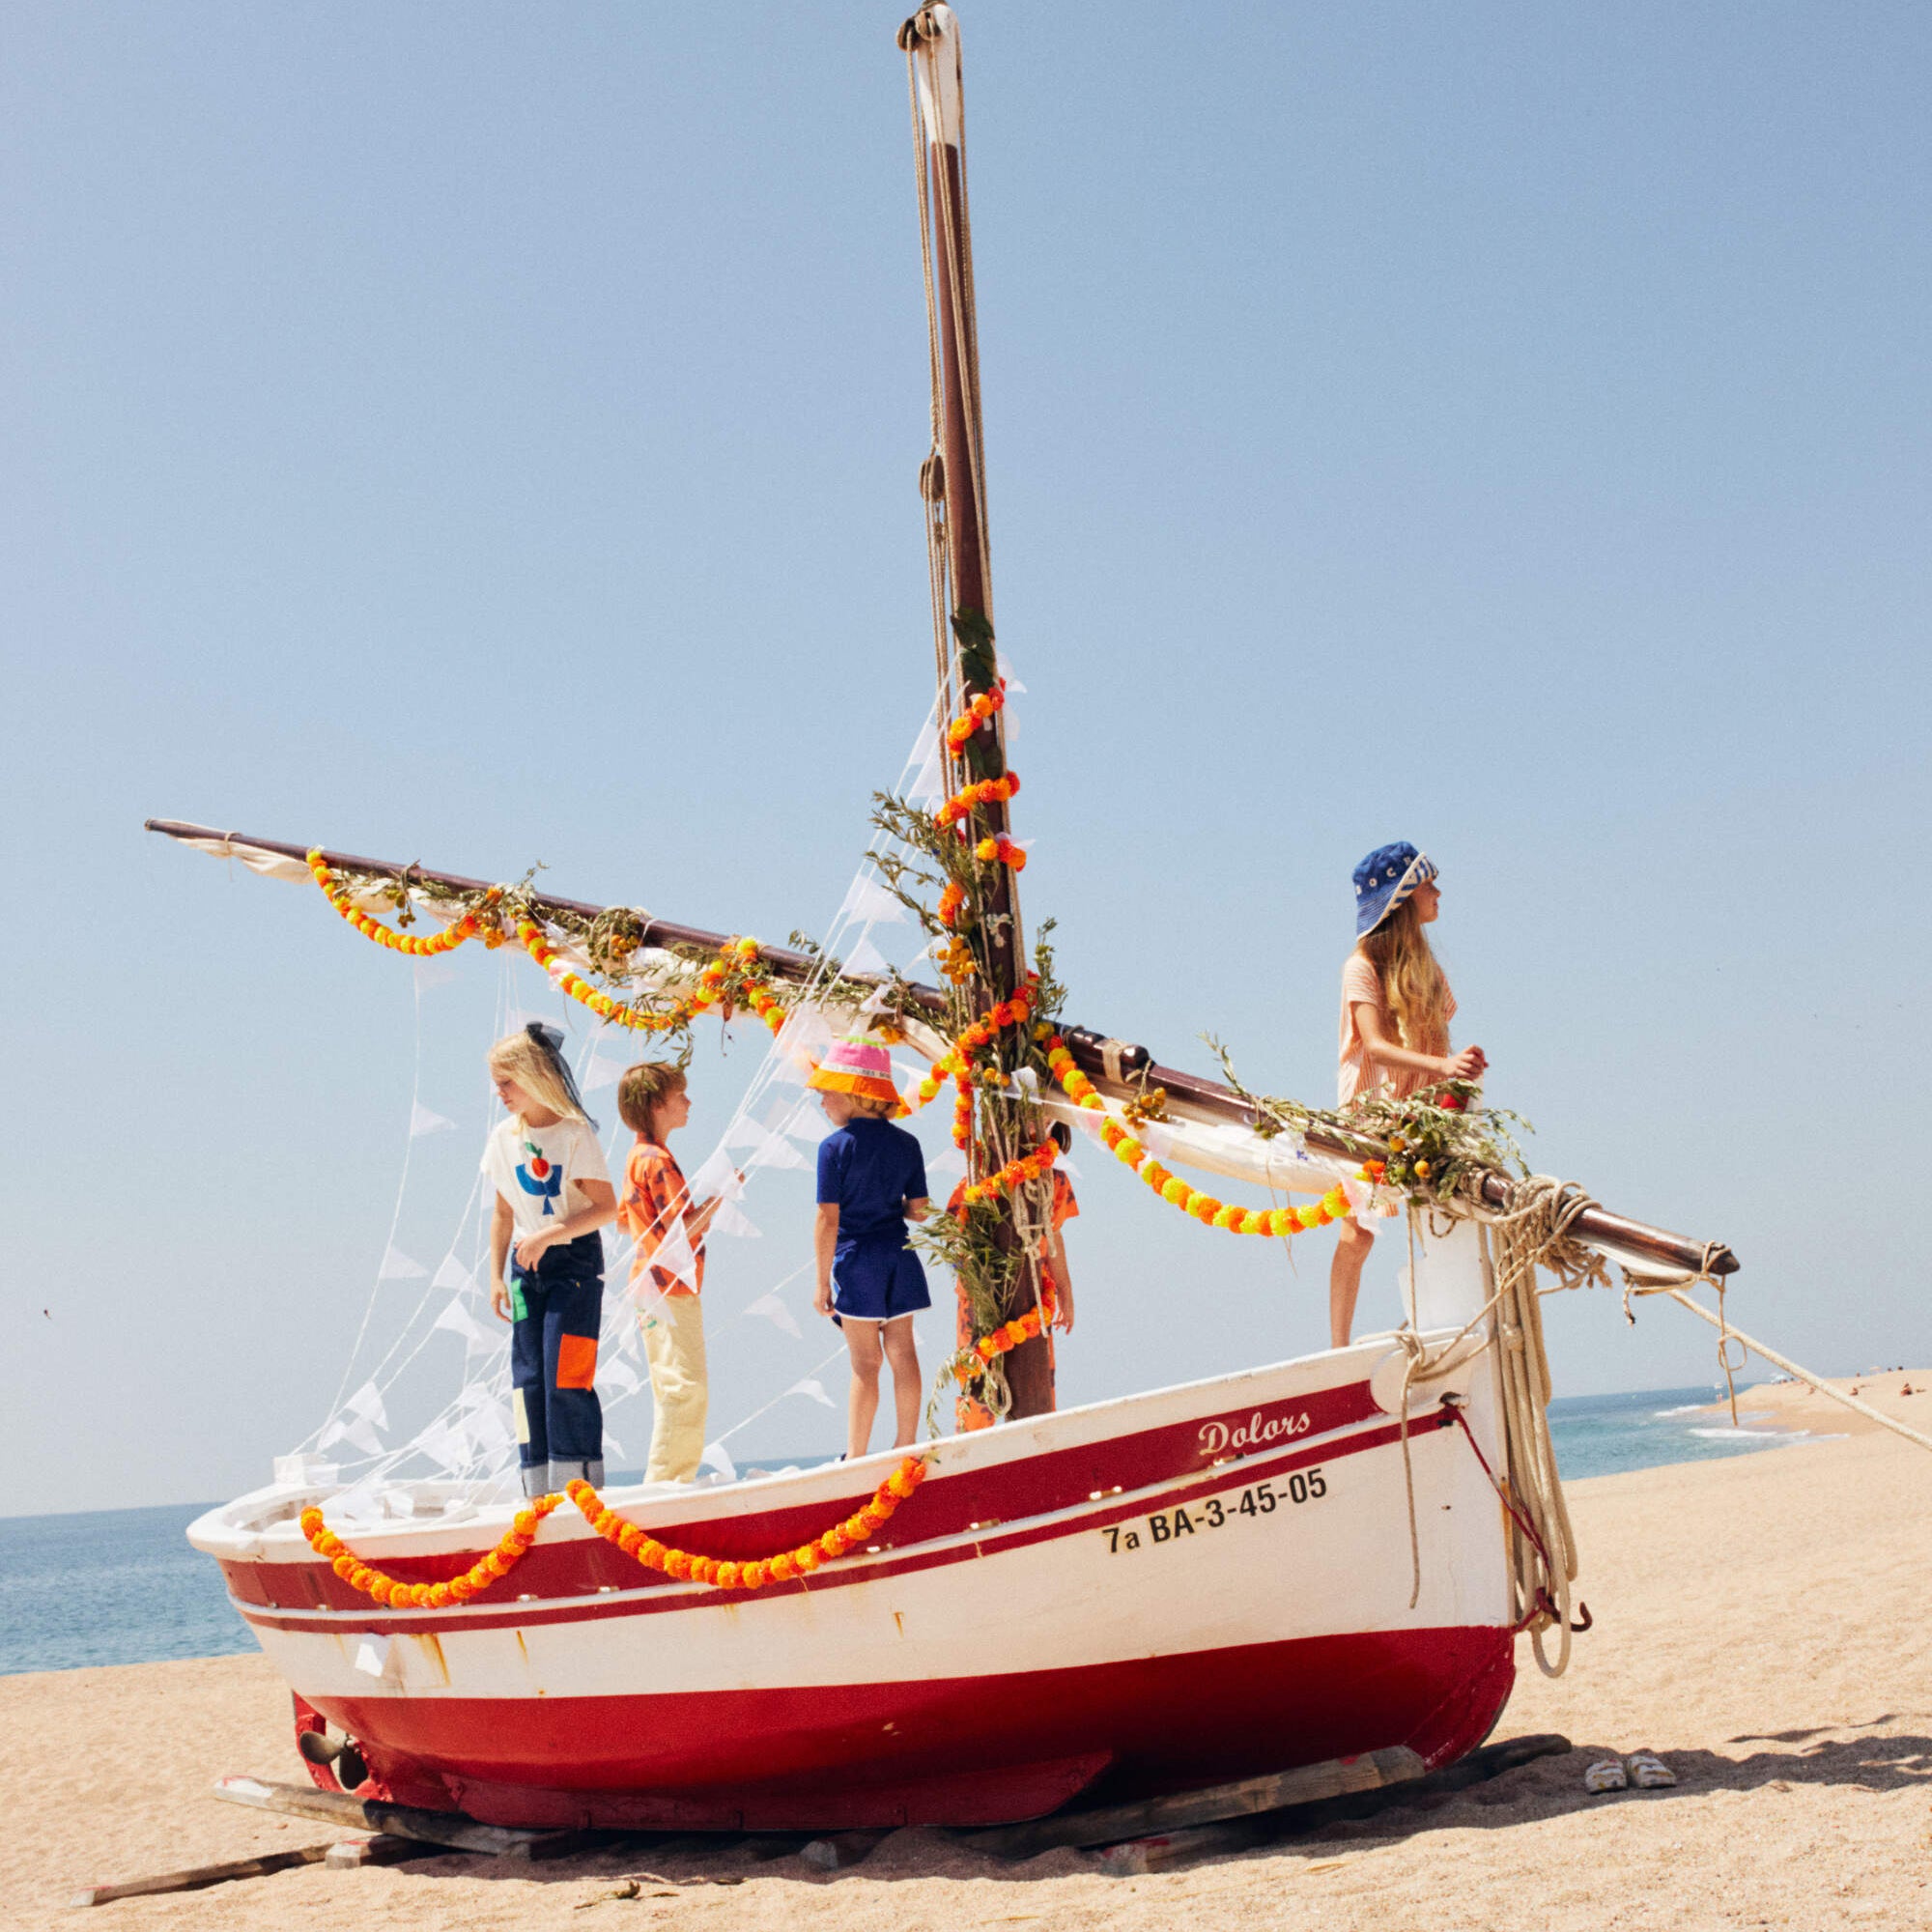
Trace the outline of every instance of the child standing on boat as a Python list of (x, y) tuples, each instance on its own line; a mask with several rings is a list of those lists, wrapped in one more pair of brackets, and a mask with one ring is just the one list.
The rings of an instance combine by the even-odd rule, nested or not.
[(700, 1299), (705, 1263), (703, 1237), (721, 1203), (717, 1198), (694, 1206), (684, 1176), (668, 1144), (669, 1134), (687, 1123), (691, 1109), (685, 1070), (669, 1063), (643, 1063), (627, 1069), (617, 1088), (620, 1118), (638, 1136), (628, 1158), (618, 1220), (638, 1244), (631, 1274), (654, 1396), (654, 1417), (646, 1481), (682, 1482), (696, 1478), (702, 1457), (708, 1399), (708, 1381)]
[[(1451, 1054), (1448, 1032), (1457, 1005), (1423, 928), (1438, 917), (1440, 895), (1435, 865), (1406, 840), (1371, 852), (1354, 869), (1358, 941), (1342, 973), (1338, 1094), (1344, 1109), (1374, 1092), (1400, 1100), (1426, 1085), (1447, 1079), (1479, 1080), (1487, 1069), (1487, 1058), (1477, 1045)], [(1342, 1222), (1330, 1281), (1331, 1345), (1348, 1346), (1364, 1264), (1376, 1237), (1357, 1218)]]
[[(1049, 1321), (1044, 1334), (1047, 1350), (1047, 1409), (1057, 1408), (1057, 1354), (1053, 1331), (1071, 1332), (1074, 1317), (1073, 1293), (1063, 1231), (1066, 1221), (1080, 1214), (1072, 1184), (1062, 1164), (1051, 1169), (1052, 1193), (1047, 1231), (1039, 1243), (1039, 1256), (1045, 1267), (1041, 1300)], [(968, 1390), (955, 1398), (955, 1430), (965, 1433), (992, 1427), (997, 1420), (990, 1408)], [(973, 1348), (979, 1338), (969, 1296), (963, 1279), (957, 1285), (956, 1348), (962, 1352)], [(1055, 1121), (1047, 1129), (1064, 1157), (1071, 1151), (1071, 1129), (1065, 1122)], [(956, 1219), (964, 1212), (964, 1179), (956, 1185), (947, 1205), (947, 1212)]]
[(817, 1275), (815, 1307), (842, 1325), (852, 1365), (847, 1454), (855, 1459), (867, 1454), (878, 1405), (882, 1362), (893, 1367), (896, 1447), (910, 1446), (916, 1438), (922, 1386), (911, 1317), (930, 1305), (923, 1268), (908, 1243), (908, 1222), (924, 1219), (929, 1204), (923, 1151), (915, 1137), (889, 1120), (899, 1104), (887, 1048), (868, 1039), (853, 1038), (834, 1043), (809, 1081), (834, 1129), (819, 1146), (814, 1247)]
[(480, 1166), (497, 1192), (490, 1241), (492, 1309), (512, 1322), (512, 1405), (524, 1492), (530, 1497), (561, 1490), (573, 1479), (603, 1482), (601, 1407), (594, 1386), (602, 1310), (603, 1254), (599, 1230), (615, 1218), (616, 1203), (600, 1144), (560, 1050), (562, 1032), (535, 1022), (496, 1043), (487, 1057), (497, 1095), (511, 1116), (492, 1132)]

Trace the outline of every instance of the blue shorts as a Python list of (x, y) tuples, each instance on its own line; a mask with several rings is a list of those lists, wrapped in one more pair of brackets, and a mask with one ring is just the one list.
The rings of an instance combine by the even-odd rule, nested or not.
[(883, 1236), (864, 1237), (838, 1248), (834, 1264), (835, 1316), (882, 1322), (930, 1307), (931, 1303), (920, 1258), (906, 1245), (902, 1235), (895, 1230)]

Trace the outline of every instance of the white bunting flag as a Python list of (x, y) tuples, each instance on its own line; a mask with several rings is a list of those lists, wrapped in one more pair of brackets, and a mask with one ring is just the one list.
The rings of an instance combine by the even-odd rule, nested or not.
[(701, 1466), (708, 1466), (718, 1470), (728, 1484), (738, 1480), (734, 1463), (721, 1441), (706, 1444), (701, 1457)]
[(863, 923), (904, 923), (908, 917), (905, 907), (886, 887), (863, 870), (854, 880), (838, 909), (838, 919), (850, 917)]
[(606, 1354), (600, 1360), (597, 1373), (598, 1384), (613, 1386), (626, 1396), (638, 1393), (642, 1384), (636, 1371), (619, 1356)]
[(514, 1445), (514, 1437), (501, 1402), (492, 1399), (471, 1413), (467, 1422), (469, 1433), (484, 1451), (498, 1455)]
[(726, 1201), (721, 1203), (710, 1224), (710, 1232), (717, 1235), (746, 1238), (761, 1237), (761, 1230), (733, 1203)]
[(1002, 651), (996, 653), (1000, 676), (1006, 681), (1009, 695), (1025, 695), (1028, 687), (1015, 675), (1010, 662)]
[(410, 1446), (419, 1451), (446, 1471), (454, 1473), (461, 1469), (472, 1459), (473, 1447), (467, 1434), (439, 1419), (429, 1424), (412, 1438)]
[(785, 1391), (785, 1395), (802, 1395), (829, 1407), (836, 1406), (819, 1380), (813, 1378), (804, 1378)]
[(688, 1183), (692, 1198), (699, 1202), (715, 1198), (728, 1202), (741, 1198), (744, 1192), (743, 1177), (722, 1147), (713, 1152), (698, 1168)]
[(392, 1245), (386, 1251), (379, 1270), (378, 1280), (402, 1280), (426, 1278), (429, 1271)]
[(828, 1130), (828, 1121), (815, 1100), (807, 1097), (794, 1100), (780, 1100), (765, 1114), (765, 1123), (773, 1131), (790, 1139), (815, 1144), (823, 1138)]
[(432, 1328), (456, 1333), (466, 1341), (466, 1352), (475, 1352), (488, 1346), (489, 1337), (470, 1313), (461, 1296), (452, 1299), (436, 1319)]
[(756, 1316), (768, 1320), (782, 1332), (796, 1339), (802, 1339), (802, 1331), (796, 1319), (777, 1292), (773, 1291), (760, 1297), (746, 1308), (744, 1314), (748, 1317)]
[(417, 958), (413, 969), (417, 992), (429, 991), (452, 982), (456, 977), (456, 969), (452, 963), (437, 957)]
[(361, 1385), (355, 1392), (349, 1396), (344, 1406), (349, 1410), (372, 1423), (379, 1428), (386, 1428), (388, 1424), (382, 1395), (371, 1379)]
[(416, 1102), (412, 1104), (412, 1109), (410, 1132), (412, 1139), (453, 1128), (455, 1123), (449, 1119)]
[(431, 1282), (433, 1288), (452, 1290), (461, 1293), (471, 1292), (475, 1286), (474, 1279), (469, 1270), (451, 1254), (440, 1263)]
[(696, 1261), (681, 1213), (664, 1230), (657, 1248), (650, 1258), (651, 1266), (664, 1271), (696, 1288)]
[(768, 1167), (782, 1170), (806, 1169), (807, 1162), (789, 1141), (776, 1134), (765, 1132), (748, 1157), (748, 1165), (753, 1167)]
[(374, 1428), (366, 1418), (354, 1416), (334, 1418), (323, 1431), (318, 1446), (325, 1450), (339, 1441), (347, 1441), (365, 1456), (373, 1457), (383, 1454), (383, 1445)]
[(586, 1094), (598, 1092), (615, 1085), (632, 1062), (629, 1056), (621, 1052), (607, 1052), (601, 1039), (594, 1047), (578, 1077), (581, 1091)]
[(841, 963), (845, 970), (856, 973), (881, 974), (887, 971), (889, 962), (870, 939), (868, 926), (860, 936), (857, 942), (845, 951)]
[(926, 1156), (925, 1165), (928, 1175), (963, 1175), (967, 1169), (963, 1153), (955, 1148), (949, 1147)]

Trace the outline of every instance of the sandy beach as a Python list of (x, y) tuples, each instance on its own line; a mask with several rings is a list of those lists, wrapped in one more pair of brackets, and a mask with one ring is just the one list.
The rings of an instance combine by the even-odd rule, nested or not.
[[(1464, 1792), (1260, 1851), (1134, 1879), (1107, 1877), (1080, 1853), (1002, 1865), (923, 1832), (897, 1833), (853, 1871), (821, 1875), (793, 1856), (760, 1862), (746, 1848), (700, 1858), (611, 1854), (534, 1866), (461, 1857), (353, 1872), (308, 1867), (184, 1895), (125, 1901), (95, 1909), (102, 1923), (208, 1927), (496, 1927), (690, 1925), (722, 1928), (1037, 1926), (1381, 1928), (1824, 1927), (1932, 1926), (1932, 1630), (1924, 1601), (1932, 1565), (1932, 1457), (1798, 1388), (1752, 1389), (1740, 1406), (1779, 1427), (1833, 1432), (1775, 1451), (1600, 1478), (1571, 1487), (1583, 1561), (1580, 1593), (1596, 1618), (1564, 1680), (1545, 1681), (1523, 1646), (1517, 1691), (1495, 1737), (1560, 1731), (1577, 1747)], [(328, 1828), (216, 1804), (205, 1794), (222, 1773), (298, 1780), (284, 1688), (259, 1657), (0, 1678), (0, 1786), (9, 1825), (0, 1860), (6, 1923), (25, 1928), (90, 1922), (60, 1908), (82, 1886), (330, 1839)], [(1581, 1773), (1596, 1756), (1655, 1749), (1679, 1775), (1675, 1791), (1586, 1797)], [(1932, 1434), (1932, 1385), (1918, 1371), (1858, 1380), (1865, 1398)]]

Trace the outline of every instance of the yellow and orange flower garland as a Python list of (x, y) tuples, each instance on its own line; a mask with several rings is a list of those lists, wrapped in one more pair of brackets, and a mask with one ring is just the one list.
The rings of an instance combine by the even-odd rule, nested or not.
[(865, 1545), (916, 1491), (928, 1471), (924, 1458), (907, 1457), (875, 1492), (871, 1499), (851, 1517), (814, 1540), (769, 1558), (744, 1562), (714, 1559), (665, 1546), (611, 1512), (591, 1486), (580, 1479), (567, 1486), (567, 1493), (596, 1533), (641, 1564), (681, 1580), (691, 1580), (725, 1588), (756, 1589), (810, 1575), (821, 1565)]
[(982, 864), (1002, 863), (1016, 872), (1024, 869), (1027, 863), (1027, 853), (1021, 846), (1005, 835), (983, 837), (975, 846), (975, 857)]
[(326, 1525), (321, 1509), (311, 1506), (302, 1511), (298, 1523), (314, 1550), (328, 1561), (337, 1576), (378, 1603), (396, 1608), (441, 1608), (465, 1603), (507, 1576), (534, 1543), (541, 1521), (563, 1502), (562, 1494), (551, 1494), (537, 1499), (516, 1515), (511, 1528), (492, 1550), (461, 1576), (432, 1584), (402, 1583), (364, 1564)]
[(962, 1199), (968, 1205), (991, 1199), (1023, 1183), (1037, 1179), (1051, 1168), (1059, 1153), (1058, 1144), (1049, 1138), (1041, 1143), (1029, 1154), (1011, 1161), (977, 1182), (969, 1182), (963, 1189)]
[(707, 965), (699, 975), (699, 991), (659, 1009), (621, 1002), (596, 988), (562, 962), (541, 927), (527, 919), (518, 922), (517, 936), (526, 949), (560, 989), (607, 1021), (649, 1033), (670, 1032), (683, 1027), (700, 1013), (726, 1006), (734, 979), (738, 995), (774, 1034), (783, 1026), (786, 1011), (762, 979), (747, 977), (759, 961), (760, 952), (756, 942), (748, 938), (729, 939), (721, 947), (719, 959)]
[(1006, 680), (1002, 677), (991, 690), (972, 696), (964, 712), (949, 725), (947, 735), (948, 750), (955, 761), (961, 758), (970, 740), (996, 713), (1004, 708), (1006, 700)]
[(994, 804), (1009, 802), (1021, 788), (1018, 774), (1009, 770), (1004, 776), (969, 784), (943, 804), (933, 815), (935, 824), (942, 830), (961, 822), (975, 810)]
[(954, 1357), (952, 1373), (963, 1388), (983, 1376), (986, 1370), (998, 1356), (1039, 1335), (1055, 1315), (1055, 1296), (1049, 1276), (1039, 1302), (1019, 1317), (998, 1326), (968, 1349), (961, 1349)]
[(1031, 1012), (1037, 975), (1029, 975), (1027, 983), (1009, 1001), (997, 1003), (988, 1012), (966, 1027), (922, 1081), (906, 1110), (908, 1114), (935, 1099), (950, 1077), (958, 1089), (952, 1140), (963, 1150), (970, 1137), (973, 1088), (976, 1079), (993, 1084), (1003, 1084), (1005, 1077), (997, 1068), (978, 1068), (974, 1065), (977, 1055), (1006, 1028), (1023, 1024)]
[[(1310, 1208), (1252, 1209), (1222, 1202), (1167, 1170), (1111, 1116), (1102, 1121), (1099, 1137), (1108, 1148), (1164, 1200), (1208, 1226), (1244, 1235), (1288, 1236), (1346, 1218), (1351, 1211), (1345, 1190), (1338, 1183)], [(1075, 1063), (1060, 1035), (1044, 1029), (1037, 1036), (1047, 1048), (1048, 1064), (1068, 1098), (1084, 1109), (1104, 1111), (1095, 1087)], [(1378, 1181), (1382, 1163), (1370, 1161), (1359, 1172), (1358, 1179)]]
[(664, 1546), (611, 1511), (591, 1486), (578, 1479), (563, 1493), (546, 1494), (516, 1515), (512, 1527), (492, 1550), (459, 1577), (432, 1584), (402, 1583), (362, 1563), (325, 1523), (322, 1511), (313, 1505), (303, 1511), (298, 1522), (310, 1544), (351, 1586), (392, 1608), (441, 1608), (463, 1604), (507, 1576), (533, 1545), (541, 1522), (569, 1496), (597, 1534), (639, 1561), (679, 1580), (693, 1580), (722, 1588), (755, 1588), (810, 1575), (817, 1567), (867, 1543), (923, 1481), (929, 1465), (923, 1458), (907, 1457), (859, 1511), (813, 1541), (770, 1558), (744, 1562), (712, 1559)]
[[(424, 937), (396, 932), (356, 907), (319, 849), (309, 851), (306, 862), (317, 884), (343, 919), (372, 942), (411, 956), (428, 956), (450, 952), (479, 933), (491, 945), (500, 944), (500, 935), (492, 924), (487, 926), (474, 911), (466, 911), (456, 923), (436, 934)], [(485, 903), (494, 904), (501, 895), (501, 888), (492, 888)]]

